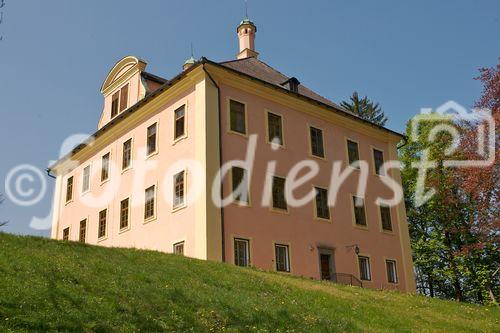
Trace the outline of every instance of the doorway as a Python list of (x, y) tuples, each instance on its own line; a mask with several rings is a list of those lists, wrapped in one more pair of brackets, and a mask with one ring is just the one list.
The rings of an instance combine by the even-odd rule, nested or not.
[(319, 256), (320, 276), (321, 280), (327, 280), (331, 281), (335, 279), (334, 274), (335, 272), (333, 254), (334, 253), (333, 249), (323, 248), (318, 248)]

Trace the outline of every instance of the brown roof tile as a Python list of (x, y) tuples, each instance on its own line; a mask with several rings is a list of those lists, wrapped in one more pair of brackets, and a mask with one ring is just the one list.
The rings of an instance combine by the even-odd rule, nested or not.
[[(272, 67), (256, 58), (252, 57), (243, 59), (224, 62), (221, 62), (220, 65), (224, 66), (267, 82), (274, 85), (282, 87), (283, 83), (290, 79), (290, 77), (288, 77)], [(328, 105), (334, 107), (347, 113), (353, 114), (352, 113), (328, 99), (316, 93), (301, 83), (298, 88), (298, 93), (302, 95)]]

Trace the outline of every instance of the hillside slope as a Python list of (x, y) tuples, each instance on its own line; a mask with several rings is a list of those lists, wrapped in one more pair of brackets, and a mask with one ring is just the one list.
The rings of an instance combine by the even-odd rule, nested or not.
[(291, 277), (281, 274), (264, 272), (148, 251), (121, 249), (109, 249), (32, 237), (20, 237), (0, 233), (0, 331), (10, 331), (133, 332), (170, 331), (189, 332), (252, 331), (325, 332), (398, 331), (500, 332), (500, 310), (400, 294), (393, 292), (380, 292)]

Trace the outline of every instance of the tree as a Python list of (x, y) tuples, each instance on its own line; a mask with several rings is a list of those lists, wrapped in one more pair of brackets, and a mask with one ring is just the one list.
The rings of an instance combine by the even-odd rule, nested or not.
[[(482, 158), (477, 152), (478, 129), (484, 124), (480, 122), (458, 122), (448, 123), (459, 129), (461, 142), (453, 156), (447, 156), (445, 149), (451, 145), (451, 136), (445, 132), (441, 133), (431, 142), (427, 141), (429, 131), (437, 124), (432, 122), (420, 124), (418, 138), (414, 141), (409, 141), (400, 151), (400, 157), (403, 164), (402, 177), (404, 188), (411, 242), (413, 249), (418, 291), (427, 295), (478, 303), (496, 303), (500, 293), (500, 276), (499, 225), (500, 208), (498, 204), (499, 184), (498, 148), (495, 152), (494, 164), (484, 168), (472, 167), (452, 168), (444, 167), (444, 161), (448, 159), (477, 160)], [(496, 126), (495, 140), (497, 148), (500, 136), (498, 132), (500, 107), (500, 67), (482, 69), (479, 79), (484, 85), (483, 94), (475, 107), (491, 109)], [(435, 195), (423, 205), (417, 206), (414, 202), (417, 186), (417, 169), (413, 168), (412, 163), (420, 160), (424, 151), (428, 151), (430, 160), (437, 162), (435, 166), (426, 172), (425, 185), (427, 189), (431, 187), (436, 190)], [(407, 124), (407, 133), (410, 138), (412, 122)]]
[(355, 91), (350, 98), (350, 101), (345, 101), (341, 102), (341, 106), (362, 118), (371, 122), (379, 125), (384, 126), (387, 120), (387, 118), (378, 103), (375, 103), (369, 100), (366, 96), (360, 99), (357, 92)]

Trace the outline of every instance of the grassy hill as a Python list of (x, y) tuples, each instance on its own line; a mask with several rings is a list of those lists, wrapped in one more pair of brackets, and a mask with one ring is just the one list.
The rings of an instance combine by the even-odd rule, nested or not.
[(485, 332), (500, 332), (500, 311), (496, 308), (467, 305), (392, 292), (381, 292), (292, 277), (276, 273), (269, 273), (149, 251), (122, 249), (109, 249), (32, 237), (20, 237), (0, 233), (0, 331), (136, 332), (167, 331), (194, 332), (246, 331), (251, 332), (376, 332), (383, 331), (406, 332), (414, 331)]

